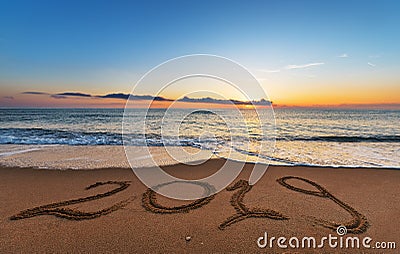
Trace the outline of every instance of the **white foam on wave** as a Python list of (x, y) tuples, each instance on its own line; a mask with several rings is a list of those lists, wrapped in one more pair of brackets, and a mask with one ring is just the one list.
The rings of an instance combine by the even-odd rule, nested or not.
[(8, 150), (0, 152), (0, 157), (12, 156), (12, 155), (24, 153), (34, 151), (40, 150), (41, 148), (42, 147), (25, 148), (24, 147), (26, 146), (24, 146), (19, 149), (15, 149), (15, 146), (11, 146), (13, 147), (9, 147)]
[[(167, 152), (163, 147), (155, 147), (135, 146), (138, 156), (134, 158), (132, 165), (128, 163), (123, 146), (80, 146), (58, 145), (49, 145), (33, 147), (27, 147), (23, 145), (0, 145), (0, 152), (8, 155), (0, 157), (0, 165), (11, 167), (29, 167), (47, 169), (58, 169), (62, 170), (69, 169), (89, 169), (112, 168), (139, 168), (152, 167), (156, 164), (160, 166), (173, 165), (178, 163), (168, 152), (176, 153), (181, 151), (182, 147), (169, 147), (170, 151)], [(182, 163), (192, 163), (192, 154), (201, 150), (197, 148), (184, 147), (190, 151), (186, 157), (180, 157)], [(151, 150), (151, 156), (147, 153), (147, 149)], [(202, 151), (208, 153), (212, 152)]]
[[(189, 163), (202, 158), (190, 156), (201, 150), (200, 155), (204, 155), (204, 159), (213, 158), (222, 158), (240, 162), (258, 163), (272, 165), (326, 167), (339, 167), (356, 168), (360, 167), (371, 168), (389, 168), (400, 169), (399, 148), (392, 144), (385, 145), (369, 143), (362, 146), (346, 143), (314, 143), (305, 145), (304, 142), (278, 142), (273, 156), (261, 155), (254, 152), (235, 150), (231, 153), (218, 152), (191, 147), (183, 147), (192, 151), (185, 157), (181, 157), (181, 163)], [(0, 145), (0, 165), (11, 167), (30, 167), (48, 169), (87, 169), (110, 168), (139, 168), (152, 167), (156, 164), (161, 166), (172, 165), (179, 163), (162, 147), (135, 147), (138, 152), (132, 165), (128, 163), (123, 146), (98, 146), (40, 145)], [(174, 153), (181, 152), (182, 147), (167, 147)], [(145, 150), (150, 149), (151, 157)]]

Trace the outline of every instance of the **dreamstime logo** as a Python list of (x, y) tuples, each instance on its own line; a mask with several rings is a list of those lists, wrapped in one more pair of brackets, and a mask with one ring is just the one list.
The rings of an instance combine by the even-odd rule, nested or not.
[(345, 226), (341, 225), (342, 226), (337, 227), (336, 231), (339, 236), (342, 236), (347, 234), (347, 228)]
[[(255, 184), (267, 170), (268, 163), (256, 163), (260, 153), (266, 158), (272, 154), (275, 144), (275, 120), (272, 106), (266, 93), (254, 76), (242, 66), (235, 62), (226, 58), (210, 55), (189, 55), (170, 60), (159, 65), (144, 75), (134, 87), (125, 107), (123, 121), (123, 142), (126, 155), (133, 171), (145, 185), (163, 196), (183, 200), (192, 200), (208, 197), (220, 191), (233, 182), (242, 170), (249, 155), (256, 158), (249, 180), (249, 184)], [(181, 179), (166, 172), (161, 167), (168, 162), (192, 165), (203, 163), (214, 157), (221, 157), (227, 159), (221, 167), (214, 170), (212, 175), (196, 180)], [(200, 191), (197, 183), (204, 183), (208, 186), (213, 186), (212, 191)], [(146, 165), (145, 170), (137, 165)], [(169, 97), (177, 98), (172, 101)], [(232, 100), (232, 97), (241, 99)]]

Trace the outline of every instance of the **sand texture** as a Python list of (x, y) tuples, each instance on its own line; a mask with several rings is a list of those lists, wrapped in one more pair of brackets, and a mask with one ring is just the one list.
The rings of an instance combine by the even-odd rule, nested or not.
[[(399, 253), (394, 250), (358, 249), (332, 249), (327, 246), (321, 249), (281, 249), (277, 247), (260, 249), (257, 245), (257, 239), (268, 232), (268, 236), (298, 237), (311, 236), (317, 239), (330, 234), (337, 236), (336, 230), (337, 226), (347, 226), (348, 236), (371, 237), (375, 241), (393, 241), (399, 244), (400, 212), (400, 170), (293, 167), (271, 166), (261, 180), (254, 186), (247, 184), (252, 167), (249, 163), (238, 178), (222, 192), (202, 199), (191, 201), (179, 201), (162, 197), (142, 184), (130, 169), (52, 170), (25, 168), (0, 168), (0, 253), (30, 252), (85, 253), (274, 253)], [(176, 165), (164, 167), (167, 172), (186, 179), (197, 179), (213, 172), (225, 162), (219, 158), (197, 166)]]

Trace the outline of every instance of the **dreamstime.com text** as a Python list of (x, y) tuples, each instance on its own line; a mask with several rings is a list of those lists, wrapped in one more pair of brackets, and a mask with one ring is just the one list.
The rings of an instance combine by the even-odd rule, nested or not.
[(345, 236), (347, 229), (343, 226), (339, 226), (337, 229), (338, 236), (330, 234), (319, 239), (312, 237), (308, 236), (300, 237), (291, 237), (289, 238), (281, 236), (279, 237), (268, 237), (268, 233), (264, 231), (264, 235), (257, 239), (257, 244), (259, 248), (272, 248), (276, 246), (279, 248), (284, 249), (290, 248), (294, 249), (307, 248), (325, 248), (323, 247), (346, 249), (358, 249), (362, 248), (369, 249), (396, 249), (396, 242), (392, 241), (373, 241), (372, 237)]

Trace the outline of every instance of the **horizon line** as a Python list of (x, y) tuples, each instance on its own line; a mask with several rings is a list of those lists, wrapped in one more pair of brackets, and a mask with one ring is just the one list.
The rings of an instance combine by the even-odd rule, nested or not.
[[(324, 109), (322, 108), (331, 109), (337, 109), (335, 108), (344, 109), (387, 109), (400, 110), (400, 103), (372, 103), (374, 104), (366, 103), (365, 104), (359, 103), (342, 103), (340, 104), (323, 104), (301, 105), (289, 105), (271, 104), (272, 108), (282, 109), (287, 108), (309, 108), (307, 109), (317, 108)], [(71, 106), (0, 106), (0, 109), (118, 109), (125, 108), (125, 106), (121, 104), (121, 106), (109, 105), (112, 107), (98, 107), (89, 105), (85, 106), (79, 106), (75, 107)], [(166, 109), (170, 107), (155, 107), (149, 109)], [(187, 107), (175, 107), (181, 109), (190, 109)], [(144, 109), (147, 107), (138, 107), (137, 109)], [(265, 106), (264, 104), (260, 107)]]

